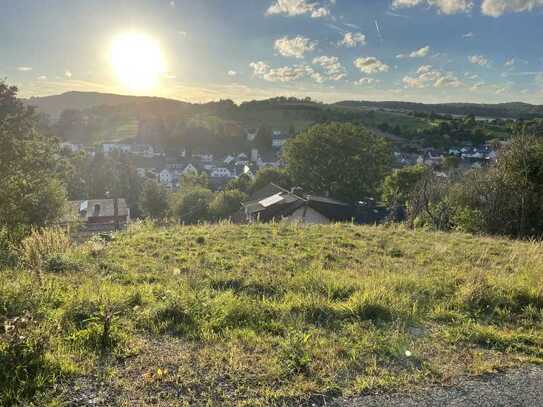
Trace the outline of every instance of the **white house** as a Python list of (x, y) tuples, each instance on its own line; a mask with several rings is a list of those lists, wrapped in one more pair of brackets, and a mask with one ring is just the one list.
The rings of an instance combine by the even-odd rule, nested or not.
[(183, 175), (190, 176), (190, 175), (194, 176), (198, 175), (198, 171), (194, 165), (190, 163), (186, 165), (182, 172)]
[(130, 153), (132, 150), (132, 146), (127, 144), (106, 143), (105, 143), (103, 144), (102, 145), (102, 149), (105, 154), (107, 154), (111, 153), (115, 151), (125, 153)]
[(64, 149), (68, 150), (72, 152), (78, 152), (83, 150), (83, 145), (79, 144), (75, 144), (68, 142), (64, 142), (60, 144), (61, 148)]
[(175, 178), (176, 178), (175, 174), (171, 171), (167, 169), (163, 169), (159, 174), (159, 179), (160, 183), (164, 185), (171, 186), (173, 183)]
[(230, 170), (226, 168), (222, 167), (219, 167), (212, 170), (211, 175), (211, 177), (222, 178), (231, 178), (232, 176), (232, 174)]
[(246, 135), (247, 141), (251, 142), (254, 141), (258, 133), (258, 129), (246, 129)]

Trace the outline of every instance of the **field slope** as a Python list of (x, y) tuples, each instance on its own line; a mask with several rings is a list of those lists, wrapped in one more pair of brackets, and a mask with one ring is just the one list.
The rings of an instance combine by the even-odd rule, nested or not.
[(91, 242), (55, 260), (40, 287), (26, 271), (4, 271), (0, 276), (0, 319), (30, 313), (48, 342), (45, 372), (55, 372), (54, 387), (44, 386), (39, 397), (64, 403), (107, 405), (319, 405), (341, 395), (347, 397), (378, 390), (406, 389), (418, 384), (445, 383), (458, 376), (475, 375), (506, 367), (543, 361), (543, 246), (539, 243), (524, 243), (466, 235), (411, 231), (401, 227), (365, 227), (341, 225), (307, 227), (283, 224), (246, 226), (222, 225), (160, 228), (142, 223), (106, 244)]

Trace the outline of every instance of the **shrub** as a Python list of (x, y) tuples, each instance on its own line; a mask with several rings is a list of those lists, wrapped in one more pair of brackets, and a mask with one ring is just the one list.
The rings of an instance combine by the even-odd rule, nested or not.
[(52, 383), (54, 376), (54, 368), (47, 363), (45, 356), (48, 346), (48, 336), (40, 330), (30, 316), (26, 315), (3, 321), (3, 328), (0, 332), (0, 405), (24, 405), (46, 389)]
[(41, 279), (41, 275), (45, 268), (46, 263), (48, 259), (65, 254), (71, 245), (68, 235), (64, 231), (59, 228), (52, 228), (48, 229), (36, 229), (32, 231), (30, 235), (21, 242), (20, 251), (23, 264), (27, 267)]
[(307, 374), (312, 360), (312, 356), (310, 352), (310, 347), (308, 343), (311, 337), (311, 333), (304, 333), (297, 331), (289, 334), (280, 344), (280, 359), (284, 373), (287, 375), (303, 374)]

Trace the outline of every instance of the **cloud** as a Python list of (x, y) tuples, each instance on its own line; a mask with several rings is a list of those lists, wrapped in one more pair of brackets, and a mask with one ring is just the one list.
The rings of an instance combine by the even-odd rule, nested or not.
[(321, 84), (324, 79), (322, 76), (314, 71), (310, 66), (303, 64), (292, 66), (288, 66), (277, 68), (272, 68), (264, 62), (260, 61), (251, 63), (250, 66), (253, 70), (254, 75), (269, 82), (291, 82), (310, 77)]
[(39, 76), (36, 78), (39, 80), (47, 80), (47, 76), (43, 75)]
[(67, 78), (71, 78), (73, 75), (71, 71), (70, 70), (66, 70), (64, 74)]
[(344, 66), (340, 62), (338, 58), (336, 57), (321, 56), (313, 60), (313, 64), (321, 66), (324, 70), (328, 80), (338, 81), (345, 78), (347, 76), (347, 72)]
[(468, 59), (470, 63), (482, 66), (488, 66), (489, 64), (489, 60), (483, 56), (481, 55), (472, 55), (474, 56), (469, 56)]
[(276, 40), (273, 48), (283, 56), (288, 57), (294, 57), (299, 59), (303, 58), (305, 53), (314, 50), (317, 44), (318, 43), (307, 38), (299, 36), (291, 38), (285, 36), (281, 38)]
[(494, 17), (499, 17), (504, 14), (508, 12), (513, 12), (517, 13), (522, 12), (531, 11), (536, 8), (543, 7), (543, 0), (484, 0), (481, 7), (483, 14)]
[(25, 66), (21, 66), (17, 68), (18, 71), (23, 72), (27, 72), (32, 71), (32, 69), (34, 68)]
[(173, 0), (169, 2), (170, 7), (175, 8), (176, 6), (175, 0), (174, 2)]
[(504, 65), (507, 67), (511, 67), (515, 65), (516, 61), (515, 58), (511, 58), (506, 61)]
[(479, 82), (478, 82), (471, 86), (469, 90), (473, 92), (476, 91), (477, 91), (486, 85), (487, 84), (483, 81)]
[(433, 87), (437, 88), (446, 87), (459, 87), (464, 84), (458, 79), (454, 73), (450, 72), (443, 72), (430, 65), (423, 65), (418, 68), (415, 76), (406, 76), (401, 80), (407, 88), (422, 88)]
[(473, 32), (469, 32), (467, 33), (463, 35), (462, 34), (462, 38), (463, 38), (467, 39), (472, 38), (474, 37), (474, 33)]
[(400, 54), (396, 56), (396, 57), (400, 59), (411, 58), (422, 58), (426, 57), (429, 53), (430, 52), (430, 48), (429, 46), (425, 46), (425, 47), (419, 49), (410, 53), (411, 54)]
[(359, 32), (356, 33), (349, 32), (345, 33), (344, 37), (338, 44), (338, 46), (343, 46), (349, 48), (353, 48), (358, 46), (359, 45), (366, 45), (366, 36), (363, 34)]
[(255, 76), (260, 77), (262, 76), (270, 70), (270, 66), (262, 61), (258, 61), (260, 62), (254, 62), (250, 63), (250, 67), (253, 69), (254, 73)]
[(237, 76), (237, 72), (233, 70), (230, 70), (227, 72), (228, 76), (234, 77)]
[(380, 80), (368, 77), (364, 77), (355, 82), (356, 85), (370, 85), (377, 84), (381, 82)]
[(390, 68), (389, 66), (378, 59), (374, 57), (360, 57), (354, 61), (354, 66), (358, 68), (361, 72), (367, 74), (371, 74), (383, 72), (388, 72)]
[(433, 7), (437, 8), (440, 13), (449, 15), (456, 14), (464, 12), (468, 12), (472, 9), (474, 4), (472, 0), (394, 0), (391, 6), (395, 9), (402, 8), (408, 8), (412, 7), (421, 6)]
[[(317, 3), (311, 3), (306, 0), (275, 0), (273, 4), (266, 10), (266, 15), (276, 15), (280, 14), (290, 16), (296, 16), (308, 14), (313, 18), (321, 18), (330, 15), (330, 9)], [(335, 0), (331, 3), (334, 4)]]

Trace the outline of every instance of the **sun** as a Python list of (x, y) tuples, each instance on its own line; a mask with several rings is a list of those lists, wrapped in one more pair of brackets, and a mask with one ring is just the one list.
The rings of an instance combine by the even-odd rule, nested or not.
[(118, 35), (114, 37), (111, 45), (110, 56), (111, 64), (120, 82), (128, 89), (134, 91), (149, 91), (157, 88), (161, 78), (165, 72), (165, 65), (160, 46), (158, 42), (151, 37), (145, 34), (132, 32)]

